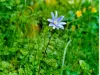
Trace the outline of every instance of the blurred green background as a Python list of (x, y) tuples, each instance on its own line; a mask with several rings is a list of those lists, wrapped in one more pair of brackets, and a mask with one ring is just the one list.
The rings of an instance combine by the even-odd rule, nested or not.
[[(92, 75), (98, 75), (98, 47), (98, 43), (99, 36), (98, 38), (99, 32), (98, 34), (99, 24), (98, 10), (99, 8), (99, 0), (0, 0), (0, 75)], [(62, 15), (64, 16), (64, 20), (67, 24), (64, 26), (64, 30), (60, 29), (61, 30), (54, 30), (50, 42), (46, 51), (47, 53), (45, 58), (44, 56), (44, 52), (46, 48), (51, 32), (52, 27), (47, 26), (49, 25), (47, 19), (52, 17), (50, 13), (58, 10), (59, 16)], [(68, 46), (65, 58), (64, 66), (62, 68), (62, 62), (64, 50), (69, 39), (71, 39), (72, 40)], [(62, 71), (64, 72), (61, 74), (61, 70)]]

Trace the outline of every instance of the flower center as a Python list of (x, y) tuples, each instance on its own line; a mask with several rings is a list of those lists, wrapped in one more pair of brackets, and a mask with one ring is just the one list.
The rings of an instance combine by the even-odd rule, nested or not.
[(57, 21), (54, 21), (54, 24), (57, 25)]

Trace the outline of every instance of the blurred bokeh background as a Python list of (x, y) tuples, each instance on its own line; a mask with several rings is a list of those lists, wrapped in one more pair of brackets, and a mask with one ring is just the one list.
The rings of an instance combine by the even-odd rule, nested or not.
[[(99, 23), (99, 19), (98, 15), (99, 11), (99, 0), (0, 0), (0, 75), (60, 75), (62, 70), (63, 69), (63, 71), (62, 75), (98, 75), (98, 46), (98, 42), (99, 37), (98, 35)], [(52, 27), (47, 26), (49, 25), (48, 20), (46, 19), (51, 18), (51, 12), (56, 12), (54, 11), (58, 11), (60, 17), (61, 15), (65, 16), (63, 21), (67, 23), (64, 27), (64, 30), (60, 29), (58, 30), (54, 30), (52, 35), (51, 40), (48, 46), (47, 51), (46, 57), (44, 57), (44, 52), (48, 42), (51, 32)], [(64, 65), (61, 69), (63, 54), (64, 50), (69, 39), (71, 39), (72, 40), (70, 44), (66, 53)]]

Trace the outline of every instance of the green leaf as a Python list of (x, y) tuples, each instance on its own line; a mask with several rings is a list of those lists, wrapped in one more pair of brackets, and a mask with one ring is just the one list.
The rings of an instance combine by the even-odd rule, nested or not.
[(89, 65), (86, 63), (84, 62), (86, 61), (80, 60), (79, 59), (79, 63), (82, 69), (86, 71), (89, 71)]

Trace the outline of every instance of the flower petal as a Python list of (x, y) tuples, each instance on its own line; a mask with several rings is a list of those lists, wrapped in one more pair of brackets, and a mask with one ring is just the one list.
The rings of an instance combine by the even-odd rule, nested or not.
[(54, 20), (55, 18), (54, 14), (55, 13), (51, 12), (52, 19)]
[(54, 29), (57, 27), (53, 26), (53, 30)]
[(61, 22), (59, 21), (63, 20), (64, 16), (60, 16), (62, 17), (57, 18), (57, 22)]
[(50, 22), (53, 23), (53, 20), (51, 19), (46, 19)]
[(49, 26), (56, 26), (54, 24), (50, 23)]
[(58, 24), (64, 25), (67, 23), (65, 22), (61, 22)]
[(57, 10), (56, 12), (55, 10), (55, 18), (57, 18), (58, 14)]
[(59, 27), (56, 28), (59, 30)]
[(65, 28), (61, 25), (59, 25), (58, 24), (59, 28), (63, 29)]

